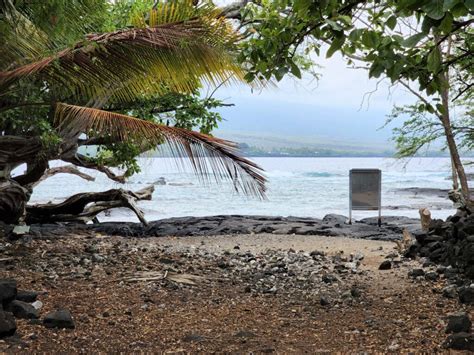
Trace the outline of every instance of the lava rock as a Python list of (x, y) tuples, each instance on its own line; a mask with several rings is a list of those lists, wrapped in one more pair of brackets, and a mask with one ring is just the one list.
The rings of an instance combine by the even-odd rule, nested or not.
[(425, 279), (431, 281), (436, 281), (438, 278), (439, 277), (437, 272), (433, 271), (432, 271), (425, 273)]
[(456, 312), (458, 313), (453, 313), (448, 315), (448, 322), (445, 333), (449, 333), (470, 332), (471, 326), (472, 324), (470, 319), (466, 312)]
[(328, 300), (329, 299), (323, 296), (321, 296), (319, 301), (321, 306), (328, 306), (330, 303), (330, 301)]
[(16, 297), (16, 300), (26, 302), (31, 303), (36, 301), (39, 294), (37, 293), (39, 292), (23, 290), (18, 290)]
[(0, 279), (0, 301), (4, 306), (8, 303), (15, 299), (15, 298), (17, 294), (17, 284), (15, 280), (11, 279)]
[(474, 351), (474, 335), (468, 333), (462, 332), (460, 333), (456, 333), (449, 336), (444, 344), (446, 348), (448, 348), (456, 350), (461, 350)]
[(380, 270), (388, 270), (392, 268), (392, 264), (390, 260), (385, 260), (380, 264), (379, 269)]
[(2, 338), (8, 336), (12, 336), (16, 331), (16, 322), (12, 313), (0, 311), (0, 338)]
[(466, 304), (474, 304), (474, 287), (472, 286), (468, 287), (463, 287), (459, 289), (459, 299), (461, 303)]
[(338, 280), (336, 276), (332, 274), (326, 274), (322, 276), (322, 281), (329, 284), (337, 281)]
[(457, 287), (454, 285), (448, 285), (442, 289), (442, 295), (447, 298), (453, 299), (457, 297), (458, 296)]
[(16, 318), (27, 319), (35, 319), (39, 318), (39, 313), (37, 309), (30, 304), (22, 301), (17, 300), (13, 300), (9, 305), (7, 310), (11, 311)]
[(75, 324), (69, 311), (67, 310), (58, 310), (49, 313), (44, 317), (43, 321), (43, 325), (48, 328), (64, 328), (73, 329), (75, 328)]
[(415, 278), (419, 276), (424, 276), (425, 273), (423, 269), (419, 268), (414, 268), (416, 269), (413, 269), (407, 274), (411, 277)]

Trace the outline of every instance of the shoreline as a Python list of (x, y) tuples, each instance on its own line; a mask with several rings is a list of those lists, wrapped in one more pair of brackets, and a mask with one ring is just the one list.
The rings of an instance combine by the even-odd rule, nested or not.
[(349, 237), (357, 239), (361, 239), (395, 241), (400, 239), (405, 228), (411, 233), (418, 233), (421, 227), (419, 219), (399, 216), (383, 216), (381, 228), (377, 224), (377, 217), (366, 218), (359, 220), (354, 220), (352, 224), (348, 224), (348, 217), (336, 214), (328, 214), (323, 219), (313, 218), (236, 215), (221, 215), (202, 217), (183, 217), (163, 219), (149, 222), (147, 226), (134, 222), (103, 222), (96, 224), (67, 224), (63, 225), (53, 224), (30, 225), (30, 235), (39, 238), (48, 238), (68, 234), (80, 233), (109, 235), (129, 237), (200, 236), (227, 235), (256, 234), (266, 233), (280, 235), (313, 235), (335, 237)]

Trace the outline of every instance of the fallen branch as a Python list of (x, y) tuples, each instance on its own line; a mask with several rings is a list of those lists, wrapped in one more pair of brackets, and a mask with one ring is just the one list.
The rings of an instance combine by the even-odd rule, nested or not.
[(143, 225), (148, 225), (143, 213), (136, 203), (139, 200), (151, 200), (154, 190), (154, 186), (152, 185), (141, 190), (134, 192), (121, 189), (114, 189), (102, 192), (92, 193), (79, 193), (58, 204), (50, 203), (46, 204), (30, 205), (26, 207), (26, 223), (78, 222), (86, 223), (96, 218), (99, 213), (114, 208), (126, 207), (132, 210), (137, 216)]

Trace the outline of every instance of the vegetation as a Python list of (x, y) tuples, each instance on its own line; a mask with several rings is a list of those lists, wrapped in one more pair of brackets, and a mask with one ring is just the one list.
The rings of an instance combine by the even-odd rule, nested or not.
[[(395, 85), (402, 85), (418, 99), (417, 110), (434, 116), (442, 129), (441, 133), (446, 141), (453, 164), (455, 175), (460, 184), (464, 200), (468, 203), (470, 198), (466, 176), (460, 157), (455, 127), (452, 122), (452, 106), (461, 100), (469, 104), (473, 93), (472, 71), (474, 67), (474, 40), (472, 28), (474, 21), (474, 2), (470, 0), (403, 0), (399, 1), (357, 0), (336, 1), (283, 0), (279, 1), (240, 1), (229, 6), (226, 11), (228, 17), (240, 19), (246, 39), (243, 43), (240, 58), (248, 70), (247, 80), (275, 78), (278, 82), (286, 75), (301, 77), (312, 55), (325, 51), (327, 57), (331, 57), (337, 52), (343, 55), (350, 65), (367, 70), (370, 77), (390, 80)], [(472, 144), (472, 133), (464, 134), (465, 139), (461, 145)], [(420, 141), (413, 141), (416, 147)]]
[[(238, 156), (236, 145), (207, 135), (221, 118), (208, 110), (222, 104), (211, 98), (199, 98), (198, 89), (203, 85), (216, 86), (228, 81), (242, 80), (243, 74), (232, 53), (237, 37), (233, 29), (212, 4), (197, 6), (191, 1), (166, 2), (136, 1), (119, 1), (113, 4), (104, 0), (85, 0), (36, 2), (0, 0), (0, 43), (2, 50), (0, 61), (0, 167), (3, 177), (0, 183), (0, 220), (13, 224), (24, 216), (25, 205), (34, 185), (48, 173), (49, 161), (58, 159), (76, 166), (98, 170), (117, 182), (124, 182), (126, 177), (138, 170), (135, 158), (141, 153), (165, 143), (168, 152), (178, 159), (189, 157), (190, 165), (202, 179), (230, 179), (237, 189), (249, 194), (264, 196), (265, 180), (255, 164)], [(96, 146), (99, 153), (92, 158), (81, 153), (81, 147)], [(27, 168), (24, 174), (12, 177), (11, 170), (25, 163)], [(111, 167), (124, 167), (125, 173), (119, 176)], [(199, 129), (202, 133), (190, 131), (191, 127)]]

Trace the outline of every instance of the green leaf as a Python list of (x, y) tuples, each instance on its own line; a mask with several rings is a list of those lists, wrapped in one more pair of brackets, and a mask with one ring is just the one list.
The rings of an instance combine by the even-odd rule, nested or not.
[(291, 67), (291, 73), (299, 79), (301, 79), (302, 75), (301, 71), (297, 64), (296, 64), (293, 62), (292, 61), (290, 65)]
[(397, 19), (396, 16), (391, 16), (391, 18), (390, 16), (386, 22), (386, 25), (392, 30), (394, 29), (397, 23)]
[(349, 40), (353, 42), (358, 41), (364, 32), (366, 30), (358, 28), (360, 29), (355, 29), (351, 31), (348, 37), (349, 37)]
[(326, 54), (326, 58), (330, 58), (335, 52), (341, 48), (345, 41), (345, 37), (343, 36), (338, 36), (340, 37), (335, 37), (330, 46)]
[(422, 39), (426, 36), (424, 33), (419, 33), (406, 38), (402, 43), (402, 45), (406, 47), (413, 47)]
[(374, 63), (371, 67), (369, 71), (369, 77), (373, 77), (378, 78), (383, 73), (385, 68), (379, 63)]
[(466, 16), (467, 15), (469, 11), (467, 7), (462, 3), (460, 3), (455, 6), (455, 7), (451, 9), (451, 12), (454, 18)]
[(300, 14), (304, 13), (308, 11), (310, 6), (311, 6), (312, 1), (310, 0), (294, 0), (294, 4), (293, 7), (295, 11), (296, 12)]
[(444, 9), (443, 11), (444, 5), (444, 0), (431, 0), (422, 8), (430, 18), (437, 20), (441, 19), (444, 15)]
[(465, 2), (465, 6), (471, 11), (474, 11), (474, 0), (466, 0)]
[(430, 53), (427, 58), (427, 68), (430, 72), (437, 73), (441, 65), (441, 57), (440, 52), (438, 48), (434, 48)]
[(437, 105), (436, 103), (436, 107), (438, 111), (442, 114), (446, 113), (445, 112), (445, 108), (444, 105), (438, 103)]
[(451, 13), (446, 13), (446, 15), (443, 19), (441, 23), (438, 28), (443, 32), (447, 34), (448, 33), (452, 30), (453, 20)]
[(326, 19), (325, 22), (330, 25), (331, 28), (337, 31), (343, 30), (342, 29), (342, 27), (334, 21), (329, 19)]
[(377, 33), (373, 31), (368, 31), (366, 30), (363, 34), (362, 39), (362, 43), (366, 46), (372, 48), (376, 48), (378, 44), (379, 39)]
[(443, 11), (448, 11), (450, 10), (461, 1), (459, 0), (444, 0), (443, 7)]

